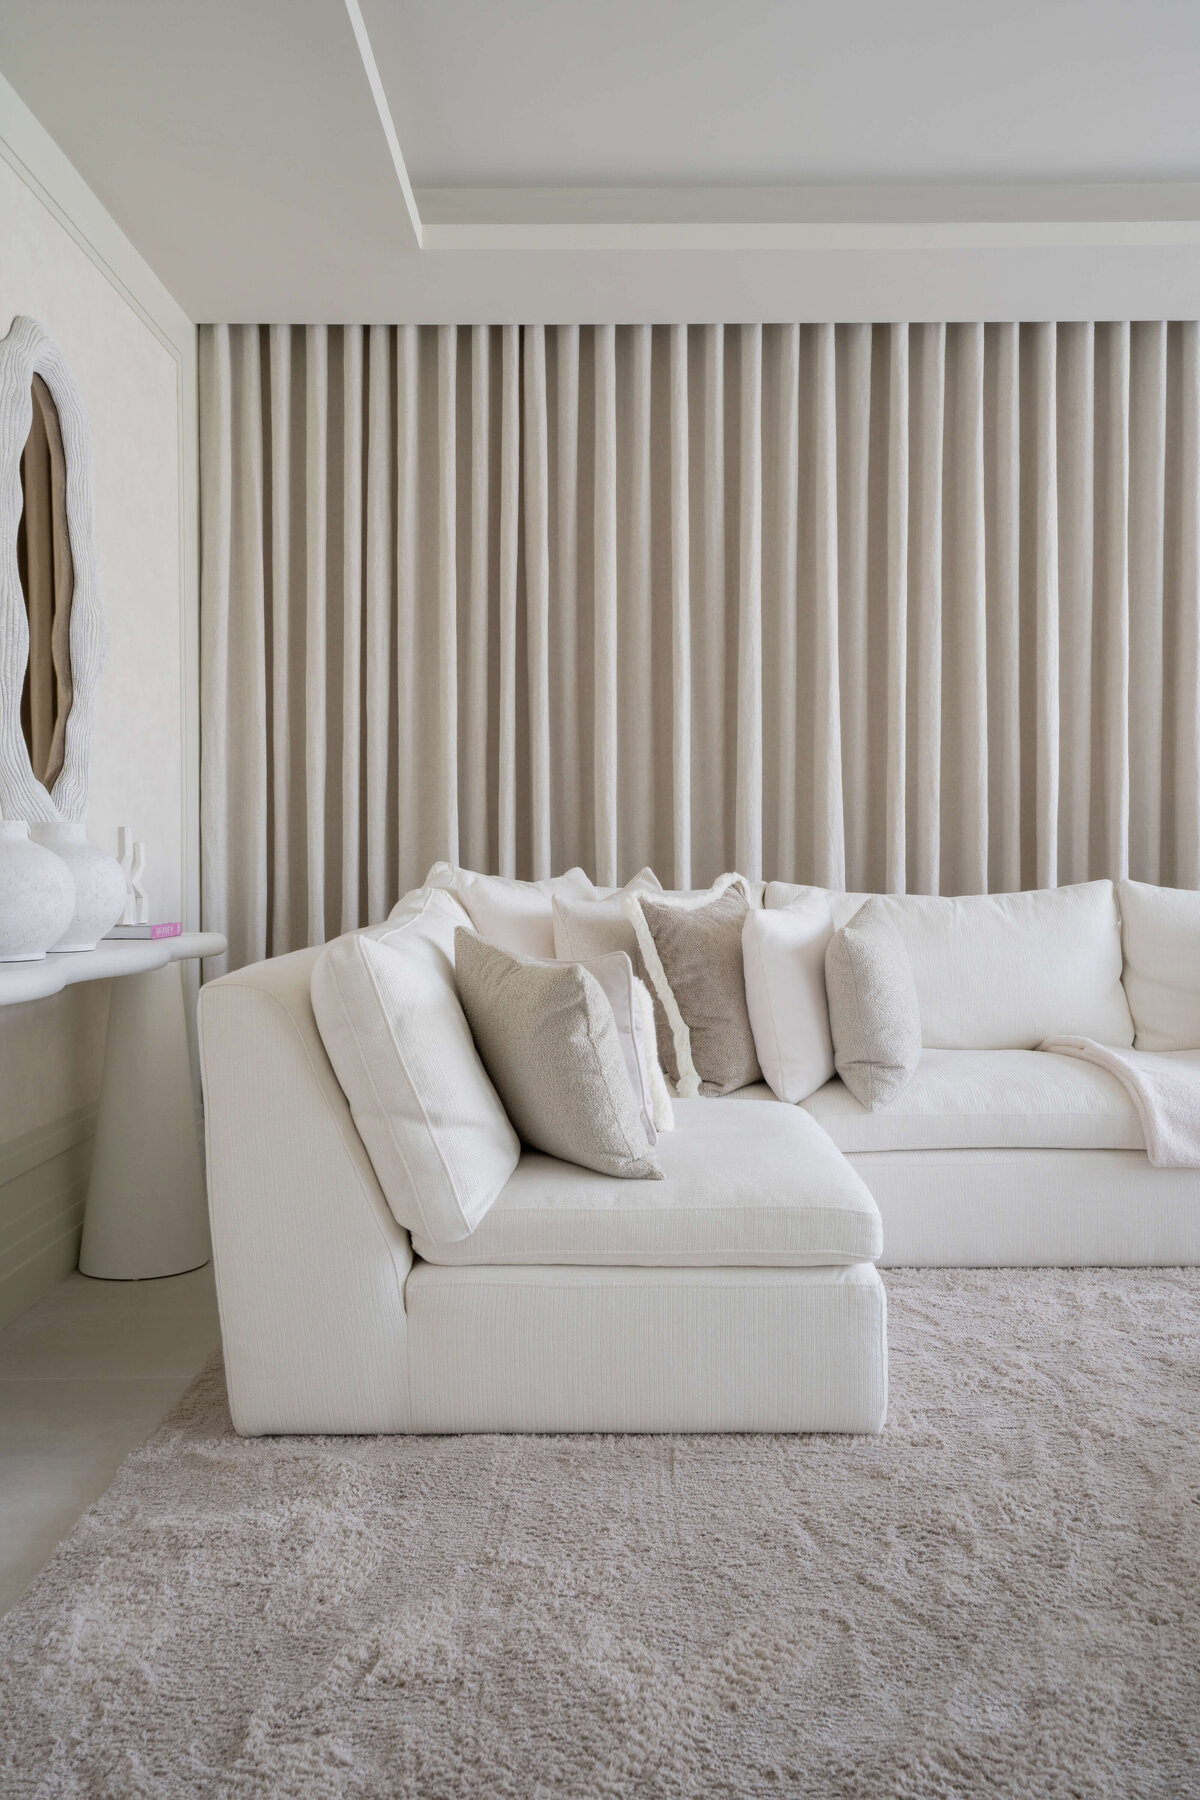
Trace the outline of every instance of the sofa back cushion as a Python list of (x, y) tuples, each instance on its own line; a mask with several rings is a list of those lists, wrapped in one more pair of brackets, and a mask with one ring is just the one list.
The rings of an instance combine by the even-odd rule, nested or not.
[(823, 897), (829, 906), (833, 930), (843, 929), (872, 895), (865, 892), (846, 892), (822, 888), (809, 885), (770, 881), (765, 886), (764, 907), (768, 910), (784, 909), (800, 901), (811, 901), (814, 896)]
[(630, 943), (599, 943), (582, 951), (556, 952), (552, 902), (558, 897), (611, 903), (610, 910), (619, 916), (622, 894), (644, 890), (661, 892), (661, 884), (651, 868), (643, 868), (623, 887), (597, 888), (582, 868), (576, 867), (554, 877), (528, 881), (489, 875), (439, 860), (430, 868), (422, 888), (404, 896), (391, 913), (393, 918), (408, 911), (413, 898), (431, 887), (448, 890), (459, 900), (482, 937), (515, 954), (573, 960), (579, 955), (601, 954), (612, 948), (630, 949)]
[(487, 941), (495, 942), (519, 954), (553, 957), (552, 895), (561, 891), (591, 896), (597, 892), (586, 873), (578, 866), (556, 877), (530, 881), (485, 874), (439, 860), (430, 869), (421, 888), (403, 896), (388, 918), (407, 916), (413, 904), (431, 888), (450, 891), (463, 907), (469, 920)]
[(337, 938), (323, 949), (312, 971), (312, 1003), (321, 1037), (391, 1211), (401, 1225), (434, 1243), (456, 1243), (472, 1231), (516, 1168), (520, 1143), (481, 1061), (457, 995), (454, 968), (454, 933), (470, 922), (452, 893), (430, 888), (413, 897), (407, 913), (382, 926)]
[(1110, 1045), (1131, 1045), (1133, 1029), (1121, 980), (1120, 931), (1112, 882), (1105, 880), (1060, 888), (1009, 894), (939, 898), (920, 896), (890, 897), (881, 903), (896, 922), (906, 946), (918, 990), (924, 1047), (951, 1049), (1036, 1048), (1045, 1038), (1061, 1034), (1086, 1036)]
[(591, 880), (581, 868), (575, 868), (556, 878), (526, 882), (459, 869), (456, 892), (481, 937), (515, 954), (551, 960), (555, 955), (552, 901), (555, 893), (571, 893), (584, 898), (596, 894)]
[(1200, 893), (1192, 890), (1165, 888), (1123, 879), (1118, 886), (1124, 960), (1124, 986), (1134, 1026), (1136, 1049), (1156, 1052), (1200, 1048)]
[[(1133, 1027), (1121, 979), (1121, 935), (1113, 884), (1106, 880), (1053, 889), (951, 898), (910, 895), (880, 897), (885, 913), (894, 920), (907, 950), (918, 994), (924, 1047), (948, 1049), (1034, 1048), (1050, 1035), (1083, 1035), (1111, 1045), (1132, 1045)], [(866, 896), (829, 893), (834, 929), (847, 924)], [(766, 903), (776, 906), (815, 890), (772, 882)]]

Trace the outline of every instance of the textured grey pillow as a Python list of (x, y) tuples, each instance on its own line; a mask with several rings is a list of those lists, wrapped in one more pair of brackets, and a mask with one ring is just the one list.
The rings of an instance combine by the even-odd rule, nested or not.
[(521, 1140), (535, 1149), (607, 1175), (633, 1179), (663, 1179), (632, 1093), (612, 1009), (597, 979), (575, 963), (548, 963), (509, 953), (460, 927), (454, 939), (458, 993), (480, 1057)]
[(835, 1068), (846, 1086), (865, 1108), (873, 1110), (899, 1095), (917, 1068), (921, 1052), (921, 1021), (916, 987), (902, 938), (877, 899), (872, 897), (832, 937), (826, 950), (825, 973)]
[(684, 907), (656, 901), (653, 896), (640, 895), (640, 912), (650, 933), (669, 995), (661, 995), (673, 1030), (680, 1094), (724, 1095), (762, 1079), (747, 1008), (741, 934), (750, 907), (744, 893), (731, 886), (716, 899), (703, 905)]

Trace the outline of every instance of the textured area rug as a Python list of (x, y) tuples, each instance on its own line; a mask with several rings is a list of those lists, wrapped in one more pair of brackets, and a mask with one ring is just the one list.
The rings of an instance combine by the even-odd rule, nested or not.
[(891, 1416), (883, 1437), (238, 1439), (229, 1428), (219, 1367), (209, 1370), (90, 1511), (0, 1631), (0, 1792), (5, 1796), (520, 1796), (1006, 1796), (1184, 1796), (1200, 1793), (1200, 1271), (891, 1272)]

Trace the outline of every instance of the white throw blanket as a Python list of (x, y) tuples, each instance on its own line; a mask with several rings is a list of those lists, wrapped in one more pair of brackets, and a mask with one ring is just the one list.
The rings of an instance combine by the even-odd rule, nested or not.
[(1038, 1047), (1044, 1051), (1073, 1056), (1109, 1070), (1122, 1083), (1134, 1103), (1144, 1134), (1148, 1159), (1154, 1167), (1200, 1169), (1200, 1049), (1165, 1052), (1150, 1052), (1106, 1046), (1088, 1038), (1067, 1036), (1048, 1039)]

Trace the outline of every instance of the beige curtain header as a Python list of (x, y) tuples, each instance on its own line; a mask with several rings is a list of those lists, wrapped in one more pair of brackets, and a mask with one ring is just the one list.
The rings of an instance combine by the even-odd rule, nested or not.
[(438, 856), (505, 873), (540, 876), (580, 861), (598, 881), (617, 881), (648, 862), (672, 885), (706, 881), (724, 868), (865, 889), (960, 892), (1062, 883), (1104, 874), (1200, 886), (1200, 326), (1120, 323), (1064, 325), (204, 328), (201, 335), (204, 922), (230, 935), (232, 965), (378, 919)]

